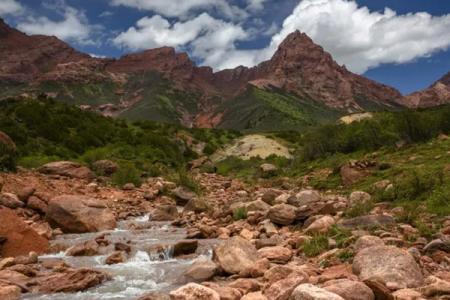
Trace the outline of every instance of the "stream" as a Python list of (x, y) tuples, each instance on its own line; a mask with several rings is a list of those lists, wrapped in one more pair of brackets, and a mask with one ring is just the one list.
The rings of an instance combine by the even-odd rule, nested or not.
[[(193, 262), (200, 257), (211, 258), (213, 245), (218, 242), (214, 240), (200, 240), (196, 254), (183, 259), (176, 259), (171, 256), (172, 245), (181, 240), (185, 239), (186, 233), (184, 229), (171, 226), (168, 222), (150, 222), (146, 216), (119, 222), (117, 229), (110, 231), (80, 234), (68, 234), (62, 235), (53, 240), (51, 244), (70, 246), (94, 239), (102, 234), (106, 234), (106, 238), (112, 245), (118, 242), (125, 243), (129, 242), (132, 250), (126, 262), (114, 265), (108, 265), (103, 262), (114, 250), (112, 246), (107, 248), (107, 252), (102, 255), (86, 257), (74, 257), (66, 256), (63, 252), (42, 256), (39, 261), (61, 259), (74, 268), (85, 267), (107, 272), (112, 276), (112, 280), (106, 282), (96, 287), (86, 291), (73, 294), (25, 294), (22, 299), (31, 300), (113, 300), (136, 299), (148, 292), (168, 292), (188, 282), (183, 275)], [(154, 250), (160, 245), (167, 245), (162, 253)]]

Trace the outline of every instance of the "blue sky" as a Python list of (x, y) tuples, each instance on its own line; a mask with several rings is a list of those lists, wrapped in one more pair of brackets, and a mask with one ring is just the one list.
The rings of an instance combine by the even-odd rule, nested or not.
[(48, 0), (41, 1), (29, 0), (0, 0), (0, 16), (6, 19), (8, 23), (30, 34), (41, 34), (56, 35), (81, 51), (98, 56), (118, 57), (126, 53), (167, 45), (175, 47), (180, 51), (186, 51), (200, 65), (210, 65), (216, 70), (243, 65), (252, 66), (270, 57), (287, 34), (297, 29), (306, 33), (333, 55), (339, 64), (345, 64), (350, 70), (395, 87), (405, 94), (425, 88), (450, 71), (450, 1), (444, 0), (231, 0)]

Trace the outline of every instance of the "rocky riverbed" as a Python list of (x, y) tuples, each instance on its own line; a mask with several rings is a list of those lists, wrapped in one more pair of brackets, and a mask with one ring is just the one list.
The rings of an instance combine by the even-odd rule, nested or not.
[[(143, 300), (164, 299), (225, 299), (264, 300), (312, 299), (318, 300), (447, 299), (450, 295), (450, 219), (423, 214), (422, 219), (424, 226), (440, 223), (440, 229), (431, 233), (402, 222), (405, 211), (388, 203), (374, 203), (369, 212), (351, 216), (349, 212), (370, 201), (373, 196), (357, 190), (348, 195), (313, 190), (306, 187), (298, 188), (287, 182), (270, 187), (256, 183), (250, 186), (236, 180), (212, 174), (193, 173), (202, 188), (201, 196), (162, 178), (150, 178), (139, 188), (129, 185), (119, 189), (93, 178), (88, 170), (75, 164), (61, 163), (50, 166), (42, 173), (21, 171), (16, 174), (2, 174), (2, 186), (0, 216), (0, 299), (60, 300), (135, 299)], [(376, 187), (382, 189), (393, 188), (389, 182), (377, 182)]]

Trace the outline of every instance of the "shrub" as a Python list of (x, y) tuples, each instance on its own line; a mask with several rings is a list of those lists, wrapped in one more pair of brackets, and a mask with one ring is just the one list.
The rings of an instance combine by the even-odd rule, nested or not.
[(128, 183), (132, 183), (136, 186), (140, 186), (142, 182), (139, 170), (136, 168), (134, 164), (128, 163), (122, 163), (119, 168), (117, 172), (112, 176), (112, 182), (113, 184), (118, 186), (122, 186)]
[(329, 245), (328, 238), (326, 235), (322, 234), (316, 234), (311, 237), (311, 239), (305, 242), (302, 247), (303, 253), (308, 257), (313, 257), (318, 255), (324, 251), (328, 249)]
[(432, 213), (436, 214), (439, 216), (446, 216), (450, 215), (450, 185), (446, 184), (434, 190), (430, 197), (426, 200), (428, 210)]
[(0, 170), (9, 171), (14, 171), (16, 168), (17, 156), (17, 152), (12, 148), (5, 145), (0, 142)]
[(244, 219), (248, 218), (247, 217), (247, 211), (245, 207), (239, 207), (241, 208), (237, 208), (233, 213), (233, 219), (236, 221)]
[(184, 168), (180, 168), (176, 174), (171, 176), (169, 176), (169, 179), (177, 184), (177, 185), (186, 187), (192, 191), (197, 194), (201, 194), (202, 190), (202, 188), (200, 184), (191, 176), (188, 173)]
[(345, 210), (344, 215), (349, 218), (353, 218), (369, 214), (370, 212), (374, 207), (374, 203), (371, 201), (362, 201), (354, 204), (352, 206)]

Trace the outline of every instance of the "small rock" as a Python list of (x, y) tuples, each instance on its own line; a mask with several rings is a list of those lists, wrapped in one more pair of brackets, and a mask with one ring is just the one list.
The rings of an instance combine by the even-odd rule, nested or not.
[(19, 300), (21, 296), (21, 290), (19, 287), (11, 285), (7, 285), (5, 286), (0, 286), (0, 299), (5, 300)]
[(177, 207), (174, 205), (159, 205), (154, 209), (153, 209), (150, 215), (150, 220), (153, 221), (172, 221), (176, 219), (179, 215)]
[(334, 293), (327, 291), (326, 289), (320, 288), (311, 284), (301, 284), (294, 290), (290, 298), (292, 300), (345, 300), (345, 299), (338, 295)]
[(323, 216), (315, 221), (305, 229), (306, 234), (307, 233), (324, 233), (328, 232), (335, 223), (335, 221), (333, 217), (329, 216)]
[(384, 245), (384, 243), (382, 239), (376, 236), (366, 235), (359, 237), (358, 239), (355, 243), (353, 247), (356, 253), (363, 249), (375, 246), (380, 246)]
[(185, 273), (185, 276), (196, 281), (200, 281), (200, 282), (209, 280), (210, 279), (215, 275), (217, 271), (217, 267), (216, 264), (209, 260), (203, 259), (201, 259), (194, 262)]
[(98, 254), (99, 254), (99, 244), (94, 240), (91, 240), (75, 245), (66, 250), (66, 255), (69, 256), (94, 256)]
[(214, 250), (214, 255), (213, 259), (218, 265), (223, 270), (227, 273), (232, 274), (238, 274), (242, 271), (250, 268), (258, 259), (258, 255), (257, 251), (253, 245), (248, 241), (240, 237), (236, 236), (218, 245)]
[(258, 255), (262, 258), (266, 258), (271, 262), (284, 264), (288, 262), (291, 259), (293, 254), (291, 250), (287, 248), (280, 246), (275, 246), (273, 247), (268, 247), (262, 248), (257, 251)]
[(191, 200), (197, 197), (197, 195), (186, 187), (181, 186), (179, 187), (178, 187), (172, 191), (173, 195), (174, 195), (177, 202), (177, 205), (183, 206), (185, 205)]
[(191, 254), (196, 252), (198, 245), (198, 241), (196, 240), (183, 240), (176, 243), (173, 248), (173, 256), (175, 257), (183, 255)]
[(126, 253), (122, 251), (116, 251), (106, 258), (105, 263), (108, 265), (112, 265), (122, 263), (124, 263), (127, 259)]
[(219, 300), (221, 299), (218, 293), (212, 289), (195, 283), (190, 283), (183, 286), (174, 291), (170, 292), (170, 299), (173, 300)]
[(262, 164), (260, 167), (261, 172), (262, 176), (262, 177), (267, 178), (271, 177), (276, 176), (278, 172), (278, 168), (275, 165), (266, 163), (267, 164)]
[(10, 193), (1, 193), (0, 196), (0, 205), (7, 207), (7, 208), (16, 209), (25, 205), (24, 202), (20, 201), (18, 197), (14, 194)]
[(375, 300), (375, 296), (371, 289), (368, 286), (361, 282), (344, 279), (337, 279), (339, 280), (334, 280), (326, 282), (323, 287), (328, 291), (338, 295), (347, 300)]

